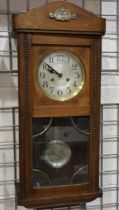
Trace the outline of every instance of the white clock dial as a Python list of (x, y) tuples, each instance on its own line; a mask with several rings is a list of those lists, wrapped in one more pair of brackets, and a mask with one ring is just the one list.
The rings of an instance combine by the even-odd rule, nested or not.
[(83, 86), (85, 81), (85, 70), (83, 65), (81, 61), (78, 57), (71, 53), (67, 51), (56, 51), (46, 56), (40, 63), (38, 67), (37, 75), (39, 84), (41, 89), (46, 96), (54, 100), (63, 101), (71, 99), (79, 93)]

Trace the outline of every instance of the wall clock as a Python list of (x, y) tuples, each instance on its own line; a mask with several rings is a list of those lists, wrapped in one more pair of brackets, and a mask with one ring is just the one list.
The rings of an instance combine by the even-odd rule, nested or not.
[(20, 132), (19, 136), (20, 154), (20, 174), (19, 183), (17, 183), (18, 200), (18, 204), (26, 207), (47, 208), (74, 205), (78, 204), (83, 201), (90, 201), (102, 195), (99, 185), (99, 144), (100, 122), (100, 92), (101, 58), (101, 38), (105, 31), (105, 20), (75, 5), (65, 2), (54, 2), (27, 12), (13, 15), (13, 24), (14, 34), (17, 39), (18, 47), (19, 89), (19, 126)]

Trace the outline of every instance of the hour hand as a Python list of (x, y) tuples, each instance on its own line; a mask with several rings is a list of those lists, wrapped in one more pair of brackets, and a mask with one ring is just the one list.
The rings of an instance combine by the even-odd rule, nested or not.
[(53, 73), (57, 75), (61, 78), (62, 76), (62, 74), (58, 72), (50, 66), (48, 65), (50, 64), (44, 63), (45, 65), (45, 69), (48, 70), (52, 75)]

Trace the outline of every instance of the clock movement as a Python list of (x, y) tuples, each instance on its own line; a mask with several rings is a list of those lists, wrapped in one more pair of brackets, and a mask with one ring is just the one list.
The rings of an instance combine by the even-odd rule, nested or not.
[(24, 13), (14, 14), (12, 18), (13, 24), (14, 35), (17, 39), (18, 49), (19, 89), (19, 159), (20, 163), (19, 168), (19, 182), (16, 186), (17, 190), (18, 204), (30, 208), (48, 208), (72, 205), (76, 205), (82, 202), (88, 202), (102, 195), (99, 185), (99, 155), (100, 121), (100, 88), (101, 66), (101, 40), (105, 30), (105, 20), (71, 3), (58, 1), (36, 8)]

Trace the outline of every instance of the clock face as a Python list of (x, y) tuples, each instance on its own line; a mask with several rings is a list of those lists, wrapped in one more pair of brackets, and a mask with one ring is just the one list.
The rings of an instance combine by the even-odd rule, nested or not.
[(38, 67), (37, 76), (39, 85), (42, 91), (47, 97), (52, 99), (54, 100), (63, 101), (71, 99), (79, 93), (83, 87), (85, 82), (85, 70), (83, 65), (81, 61), (78, 57), (71, 53), (67, 51), (57, 51), (47, 55), (40, 63)]

